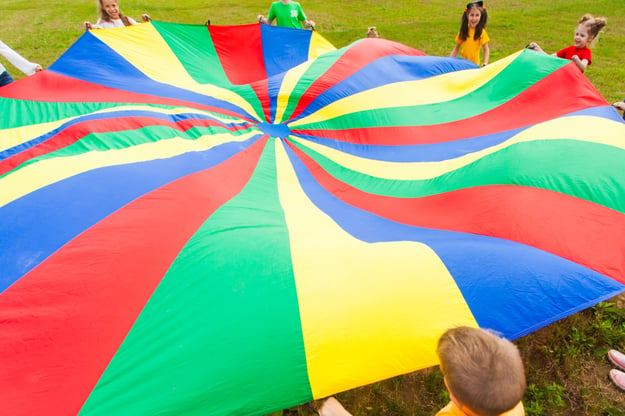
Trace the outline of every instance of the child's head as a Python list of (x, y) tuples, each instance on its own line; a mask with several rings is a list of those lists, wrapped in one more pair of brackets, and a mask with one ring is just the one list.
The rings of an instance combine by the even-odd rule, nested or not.
[(482, 329), (466, 327), (458, 327), (447, 330), (441, 337), (438, 343), (437, 353), (439, 357), (441, 370), (445, 378), (445, 383), (453, 400), (459, 405), (465, 406), (481, 416), (490, 416), (499, 415), (513, 408), (522, 400), (526, 387), (524, 368), (518, 349), (510, 342)]
[(578, 26), (577, 26), (574, 38), (574, 43), (577, 48), (581, 48), (593, 45), (599, 32), (606, 26), (608, 20), (604, 17), (594, 17), (590, 14), (586, 14), (580, 18)]
[(478, 40), (482, 33), (482, 30), (486, 27), (488, 15), (482, 1), (476, 1), (467, 4), (462, 16), (460, 32), (460, 39), (465, 40), (468, 38), (469, 28), (475, 29), (474, 39)]
[(367, 38), (379, 38), (379, 35), (375, 26), (372, 26), (368, 28), (366, 35)]
[(121, 18), (122, 14), (119, 8), (117, 0), (98, 0), (98, 15), (102, 20), (109, 21)]

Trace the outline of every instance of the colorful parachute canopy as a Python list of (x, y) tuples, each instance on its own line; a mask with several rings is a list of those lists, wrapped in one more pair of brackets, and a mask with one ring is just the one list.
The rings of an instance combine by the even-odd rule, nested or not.
[(625, 290), (625, 124), (578, 69), (568, 61), (525, 50), (480, 69), (464, 59), (431, 56), (385, 39), (364, 39), (337, 51), (317, 33), (266, 26), (210, 27), (154, 22), (122, 29), (86, 32), (50, 69), (1, 89), (0, 162), (0, 388), (3, 412), (12, 415), (260, 415), (371, 382), (437, 364), (434, 345), (445, 328), (461, 324), (492, 328), (512, 340)]

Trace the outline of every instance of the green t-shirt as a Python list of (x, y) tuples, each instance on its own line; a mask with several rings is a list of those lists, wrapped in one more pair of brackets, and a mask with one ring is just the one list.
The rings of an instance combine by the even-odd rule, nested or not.
[(300, 4), (300, 3), (292, 1), (287, 4), (285, 4), (280, 1), (274, 1), (271, 6), (267, 17), (269, 21), (276, 19), (276, 23), (278, 26), (294, 28), (302, 28), (300, 21), (301, 22), (307, 19)]

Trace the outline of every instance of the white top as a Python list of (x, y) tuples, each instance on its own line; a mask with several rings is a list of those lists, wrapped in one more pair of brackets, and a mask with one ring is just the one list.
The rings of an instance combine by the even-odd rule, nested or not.
[[(99, 18), (97, 22), (91, 26), (94, 28), (100, 29), (104, 29), (117, 28), (124, 27), (124, 22), (120, 19), (113, 19), (110, 21), (106, 21)], [(129, 22), (133, 25), (137, 24), (137, 22), (133, 19), (131, 17), (127, 17)]]
[[(21, 71), (27, 75), (31, 75), (35, 73), (36, 69), (39, 65), (35, 63), (30, 62), (14, 51), (4, 43), (0, 40), (0, 54), (5, 58), (13, 65)], [(0, 62), (0, 74), (7, 70)]]

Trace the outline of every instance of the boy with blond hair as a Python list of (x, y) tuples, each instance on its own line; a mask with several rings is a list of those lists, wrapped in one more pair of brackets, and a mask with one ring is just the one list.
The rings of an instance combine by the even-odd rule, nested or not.
[[(450, 394), (451, 402), (438, 412), (436, 416), (521, 416), (525, 414), (522, 400), (526, 387), (524, 368), (518, 349), (512, 343), (489, 332), (478, 328), (458, 327), (447, 330), (439, 340), (437, 350), (445, 384)], [(318, 413), (322, 416), (351, 416), (335, 398), (328, 398)]]

